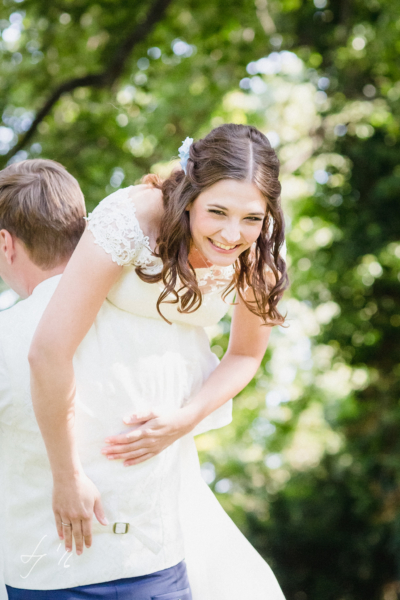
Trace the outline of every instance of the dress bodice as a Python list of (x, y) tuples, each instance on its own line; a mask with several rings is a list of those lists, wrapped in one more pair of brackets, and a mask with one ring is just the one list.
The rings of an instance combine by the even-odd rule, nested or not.
[[(118, 191), (104, 199), (88, 217), (88, 228), (93, 233), (96, 243), (109, 253), (114, 261), (124, 267), (121, 277), (108, 294), (108, 300), (119, 308), (142, 317), (161, 319), (156, 306), (158, 298), (164, 287), (162, 281), (150, 284), (140, 279), (135, 270), (139, 265), (147, 273), (159, 273), (162, 268), (162, 260), (155, 256), (150, 248), (149, 239), (143, 232), (136, 215), (136, 209), (132, 196), (132, 186)], [(234, 291), (225, 299), (221, 296), (232, 279), (234, 272), (233, 266), (225, 267), (213, 267), (196, 269), (197, 278), (202, 294), (202, 303), (199, 309), (191, 313), (179, 313), (177, 304), (162, 303), (160, 308), (163, 315), (171, 322), (204, 327), (216, 324), (226, 314), (233, 299)]]

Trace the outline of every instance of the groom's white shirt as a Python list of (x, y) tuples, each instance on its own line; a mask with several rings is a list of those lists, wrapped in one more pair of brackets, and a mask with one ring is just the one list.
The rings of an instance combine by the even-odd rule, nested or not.
[[(175, 565), (185, 557), (178, 516), (179, 463), (176, 443), (156, 457), (134, 467), (124, 468), (121, 461), (109, 461), (100, 452), (106, 436), (123, 430), (122, 417), (142, 407), (134, 389), (135, 374), (130, 366), (129, 333), (134, 331), (134, 316), (118, 309), (106, 300), (94, 324), (78, 349), (74, 361), (77, 384), (76, 409), (76, 435), (79, 453), (86, 473), (98, 487), (110, 526), (105, 529), (95, 523), (93, 545), (80, 556), (66, 553), (58, 538), (51, 506), (52, 478), (45, 447), (35, 418), (30, 395), (28, 352), (35, 329), (61, 277), (57, 276), (46, 280), (37, 286), (29, 298), (0, 313), (0, 458), (1, 512), (8, 517), (3, 520), (0, 538), (4, 560), (4, 580), (13, 587), (29, 589), (47, 589), (64, 588), (148, 574)], [(129, 533), (112, 533), (113, 523), (123, 523), (116, 526), (117, 531), (125, 531), (129, 522)]]

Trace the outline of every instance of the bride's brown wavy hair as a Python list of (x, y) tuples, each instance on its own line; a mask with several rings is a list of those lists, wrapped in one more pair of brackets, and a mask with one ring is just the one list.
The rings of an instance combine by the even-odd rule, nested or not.
[[(251, 312), (261, 317), (266, 325), (283, 324), (284, 318), (277, 309), (277, 305), (288, 284), (286, 265), (279, 253), (284, 241), (284, 220), (280, 202), (279, 161), (266, 136), (252, 126), (227, 124), (214, 129), (205, 137), (193, 143), (190, 148), (186, 171), (176, 170), (164, 181), (155, 175), (147, 175), (142, 181), (162, 190), (164, 209), (157, 245), (157, 256), (162, 258), (163, 268), (159, 274), (147, 274), (139, 266), (136, 271), (141, 279), (149, 283), (154, 283), (162, 280), (165, 287), (158, 298), (157, 309), (161, 317), (160, 305), (164, 302), (179, 304), (178, 311), (182, 313), (194, 312), (202, 305), (202, 298), (195, 272), (188, 259), (192, 241), (188, 208), (200, 194), (220, 180), (229, 179), (253, 182), (265, 198), (267, 209), (261, 232), (254, 246), (242, 252), (236, 261), (234, 278), (223, 293), (223, 299), (234, 289)], [(245, 300), (245, 289), (252, 287), (254, 300)]]

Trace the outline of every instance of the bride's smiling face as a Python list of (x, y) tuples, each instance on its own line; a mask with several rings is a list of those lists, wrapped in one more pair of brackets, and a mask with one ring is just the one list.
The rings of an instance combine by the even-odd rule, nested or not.
[(233, 263), (241, 253), (250, 247), (256, 241), (260, 234), (266, 213), (266, 200), (256, 186), (252, 182), (228, 179), (220, 181), (208, 188), (198, 196), (189, 209), (191, 233), (194, 245), (204, 259), (218, 266), (227, 266)]

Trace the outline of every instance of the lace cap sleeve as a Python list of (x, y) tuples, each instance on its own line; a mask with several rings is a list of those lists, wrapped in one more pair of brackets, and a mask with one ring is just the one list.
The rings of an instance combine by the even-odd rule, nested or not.
[(103, 199), (87, 218), (88, 228), (94, 235), (95, 243), (102, 247), (111, 256), (113, 261), (122, 266), (133, 264), (137, 266), (144, 266), (152, 262), (152, 255), (149, 243), (149, 238), (143, 234), (136, 216), (135, 206), (129, 194), (129, 187), (118, 191)]

